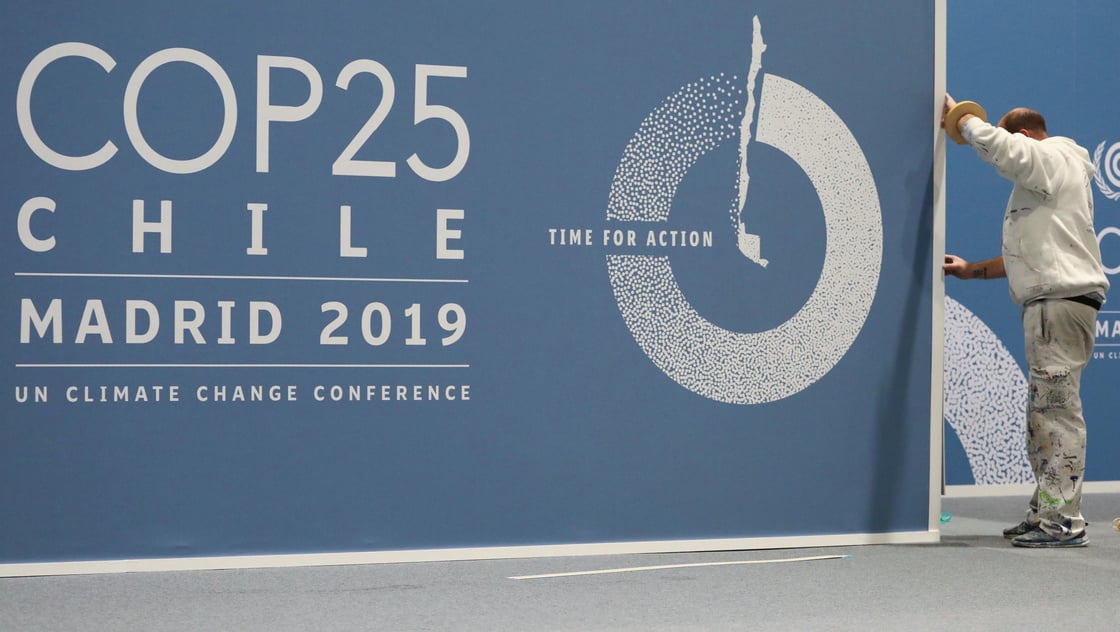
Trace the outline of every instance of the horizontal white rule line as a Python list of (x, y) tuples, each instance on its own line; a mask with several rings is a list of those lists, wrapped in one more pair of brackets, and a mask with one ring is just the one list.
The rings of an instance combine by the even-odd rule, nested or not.
[(161, 274), (121, 273), (54, 273), (16, 272), (13, 276), (22, 277), (92, 278), (129, 278), (174, 279), (229, 280), (301, 281), (336, 282), (395, 283), (469, 283), (466, 279), (397, 278), (326, 277), (295, 276), (217, 275)]
[(245, 364), (209, 363), (181, 364), (121, 363), (117, 364), (109, 363), (16, 363), (15, 368), (443, 368), (452, 369), (469, 368), (470, 364), (290, 364), (268, 363)]
[(766, 564), (826, 560), (851, 558), (851, 555), (828, 555), (822, 556), (759, 560), (750, 560), (715, 562), (677, 564), (607, 569), (558, 573), (509, 577), (509, 579), (518, 580), (556, 578), (617, 573), (689, 568), (757, 564)]

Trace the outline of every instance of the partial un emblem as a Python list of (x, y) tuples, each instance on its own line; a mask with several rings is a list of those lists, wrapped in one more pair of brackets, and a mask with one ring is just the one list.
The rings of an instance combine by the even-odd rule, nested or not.
[[(1102, 195), (1111, 200), (1120, 200), (1120, 191), (1112, 189), (1113, 186), (1120, 190), (1120, 142), (1112, 144), (1105, 153), (1106, 141), (1102, 141), (1097, 147), (1093, 155), (1094, 175), (1094, 180)], [(1102, 165), (1102, 155), (1104, 159)]]

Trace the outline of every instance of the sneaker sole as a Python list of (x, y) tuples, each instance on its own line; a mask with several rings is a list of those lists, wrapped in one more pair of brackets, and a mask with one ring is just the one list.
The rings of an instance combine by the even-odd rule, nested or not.
[(1073, 548), (1086, 547), (1089, 543), (1088, 538), (1075, 538), (1071, 540), (1043, 542), (1025, 542), (1012, 540), (1012, 545), (1017, 547), (1026, 548)]

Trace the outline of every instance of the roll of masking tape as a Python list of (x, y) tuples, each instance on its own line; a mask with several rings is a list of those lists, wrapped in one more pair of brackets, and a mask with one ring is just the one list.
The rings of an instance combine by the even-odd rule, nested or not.
[(960, 119), (964, 116), (969, 114), (977, 116), (983, 121), (987, 121), (987, 117), (985, 109), (977, 103), (972, 101), (960, 101), (945, 115), (945, 129), (950, 138), (958, 144), (966, 144), (967, 140), (963, 136), (958, 127)]

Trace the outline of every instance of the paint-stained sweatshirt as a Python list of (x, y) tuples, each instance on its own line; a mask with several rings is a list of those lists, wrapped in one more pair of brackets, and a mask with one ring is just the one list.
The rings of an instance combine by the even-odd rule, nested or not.
[(1019, 305), (1041, 298), (1062, 298), (1096, 293), (1103, 297), (1109, 288), (1109, 282), (1104, 272), (1093, 222), (1093, 202), (1091, 186), (1094, 168), (1087, 151), (1068, 138), (1053, 136), (1039, 141), (1020, 134), (1013, 134), (973, 116), (962, 127), (962, 134), (982, 159), (996, 167), (998, 173), (1015, 184), (1009, 199), (1003, 222), (1002, 254), (1012, 299)]

